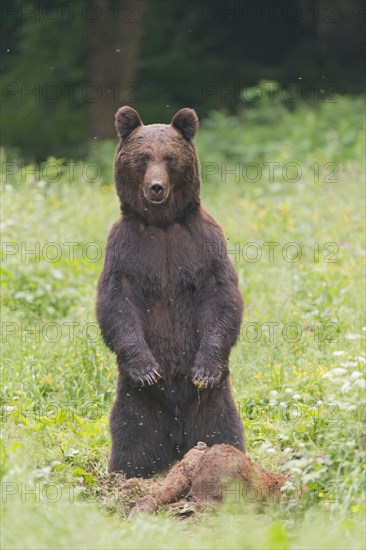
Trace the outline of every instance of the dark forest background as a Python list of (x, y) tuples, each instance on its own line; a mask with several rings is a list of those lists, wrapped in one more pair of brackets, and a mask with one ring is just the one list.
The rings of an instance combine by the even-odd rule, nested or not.
[(276, 81), (296, 98), (301, 92), (301, 98), (308, 102), (336, 94), (361, 94), (363, 89), (364, 21), (364, 0), (131, 0), (33, 1), (15, 0), (1, 3), (2, 16), (1, 33), (2, 145), (16, 149), (28, 159), (43, 160), (49, 155), (77, 158), (87, 154), (92, 142), (116, 137), (113, 122), (115, 110), (122, 104), (129, 104), (139, 110), (145, 123), (168, 122), (177, 109), (186, 106), (195, 107), (201, 119), (217, 109), (232, 114), (244, 108), (242, 90), (255, 86), (261, 81)]

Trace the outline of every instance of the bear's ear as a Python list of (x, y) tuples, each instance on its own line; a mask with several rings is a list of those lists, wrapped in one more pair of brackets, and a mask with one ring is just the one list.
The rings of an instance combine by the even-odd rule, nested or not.
[(122, 139), (128, 136), (133, 130), (142, 125), (142, 122), (139, 115), (137, 111), (130, 107), (125, 106), (120, 108), (117, 112), (115, 116), (115, 124), (118, 135)]
[(173, 118), (171, 123), (173, 127), (180, 131), (184, 138), (189, 141), (193, 139), (198, 129), (199, 123), (198, 117), (196, 113), (193, 109), (187, 108), (183, 108), (176, 113)]

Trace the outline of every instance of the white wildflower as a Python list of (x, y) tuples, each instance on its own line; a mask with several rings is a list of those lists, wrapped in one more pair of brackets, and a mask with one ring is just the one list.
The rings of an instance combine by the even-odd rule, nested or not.
[(341, 392), (347, 393), (351, 388), (351, 385), (349, 381), (346, 381), (341, 388)]
[(352, 333), (347, 333), (345, 336), (346, 339), (351, 340), (355, 340), (361, 338), (361, 335)]

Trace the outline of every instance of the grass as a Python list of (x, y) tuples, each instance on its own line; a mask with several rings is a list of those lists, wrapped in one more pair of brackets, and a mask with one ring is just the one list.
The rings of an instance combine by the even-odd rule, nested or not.
[[(76, 548), (233, 548), (277, 550), (363, 548), (365, 456), (364, 399), (365, 394), (364, 305), (363, 163), (362, 101), (340, 97), (335, 105), (302, 106), (290, 113), (280, 103), (271, 110), (265, 105), (245, 109), (240, 119), (229, 119), (216, 112), (203, 126), (197, 141), (204, 176), (203, 205), (222, 224), (247, 306), (240, 338), (230, 358), (234, 393), (245, 426), (248, 455), (265, 467), (288, 473), (293, 484), (282, 504), (259, 510), (246, 503), (227, 503), (221, 510), (183, 521), (172, 518), (168, 511), (126, 522), (126, 509), (118, 492), (101, 493), (110, 448), (108, 419), (116, 382), (115, 360), (102, 343), (96, 330), (94, 309), (96, 283), (101, 270), (102, 256), (108, 229), (120, 213), (109, 168), (113, 152), (108, 142), (95, 150), (89, 161), (103, 165), (100, 180), (92, 184), (79, 163), (70, 182), (70, 168), (63, 159), (50, 159), (43, 173), (32, 173), (34, 166), (3, 177), (2, 372), (2, 547), (7, 549)], [(296, 498), (296, 484), (307, 485), (302, 498)], [(299, 164), (301, 177), (293, 171), (292, 161)], [(12, 155), (3, 153), (3, 161), (12, 163)], [(273, 161), (273, 174), (266, 170)], [(258, 168), (263, 172), (255, 182)]]

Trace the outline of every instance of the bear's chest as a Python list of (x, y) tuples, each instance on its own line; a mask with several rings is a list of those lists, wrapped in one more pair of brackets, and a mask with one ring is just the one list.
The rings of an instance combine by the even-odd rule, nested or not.
[(143, 295), (159, 298), (170, 295), (190, 291), (194, 293), (203, 285), (205, 280), (209, 275), (210, 268), (205, 252), (206, 244), (200, 234), (178, 224), (174, 224), (167, 229), (162, 229), (151, 225), (138, 232), (133, 243), (129, 243), (128, 261), (126, 267), (130, 282), (133, 288)]

